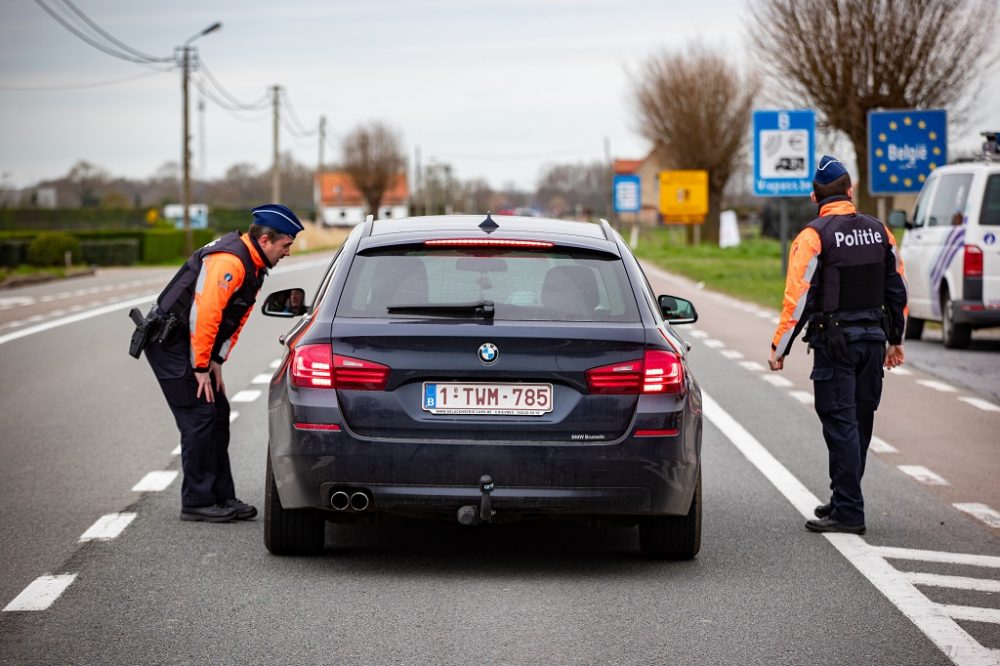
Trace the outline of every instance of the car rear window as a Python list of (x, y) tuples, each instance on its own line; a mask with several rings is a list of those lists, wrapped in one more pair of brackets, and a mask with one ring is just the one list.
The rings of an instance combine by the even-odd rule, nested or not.
[(579, 251), (552, 251), (440, 249), (421, 248), (361, 254), (353, 262), (337, 312), (336, 317), (420, 318), (427, 315), (387, 313), (388, 306), (445, 306), (485, 301), (494, 302), (496, 320), (617, 322), (639, 322), (636, 303), (622, 261), (617, 257)]
[(1000, 174), (990, 176), (987, 182), (983, 200), (982, 209), (980, 215), (980, 225), (1000, 226)]

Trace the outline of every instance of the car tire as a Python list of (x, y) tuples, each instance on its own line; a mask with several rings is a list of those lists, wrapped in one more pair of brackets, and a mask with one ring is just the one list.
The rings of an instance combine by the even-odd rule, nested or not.
[(918, 340), (921, 338), (924, 328), (925, 320), (917, 318), (911, 316), (906, 319), (904, 337), (904, 339), (911, 340)]
[(969, 347), (971, 340), (971, 326), (955, 323), (953, 317), (953, 309), (950, 294), (946, 292), (943, 296), (941, 305), (942, 317), (942, 338), (945, 347), (951, 349), (965, 349)]
[(681, 516), (658, 516), (641, 518), (639, 525), (639, 539), (640, 551), (643, 556), (650, 559), (687, 560), (695, 557), (700, 550), (701, 540), (702, 506), (702, 494), (701, 471), (699, 470), (695, 489), (688, 514)]
[(264, 509), (264, 540), (266, 548), (274, 555), (314, 555), (322, 552), (325, 540), (325, 519), (318, 511), (311, 509), (288, 510), (283, 508), (277, 490), (270, 458), (268, 451)]

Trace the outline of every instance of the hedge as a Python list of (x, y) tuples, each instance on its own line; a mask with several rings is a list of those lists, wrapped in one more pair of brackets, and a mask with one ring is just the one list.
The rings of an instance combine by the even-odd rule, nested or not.
[(88, 265), (109, 266), (129, 266), (138, 263), (140, 256), (140, 242), (136, 239), (124, 239), (120, 240), (98, 241), (81, 241), (81, 251), (83, 262)]
[[(38, 267), (44, 267), (70, 265), (81, 261), (80, 241), (75, 236), (60, 232), (43, 232), (31, 241), (27, 248), (26, 259), (28, 264)], [(69, 255), (69, 261), (65, 258)]]
[[(158, 264), (175, 262), (186, 258), (185, 247), (186, 236), (184, 230), (166, 229), (149, 230), (122, 230), (82, 231), (71, 234), (80, 242), (79, 252), (74, 253), (74, 261), (82, 261), (100, 265), (131, 265), (137, 263)], [(31, 232), (18, 231), (14, 232), (0, 232), (0, 266), (15, 267), (28, 261), (27, 248), (40, 234)], [(197, 229), (192, 231), (194, 248), (201, 247), (222, 234), (212, 230)]]
[[(0, 231), (26, 231), (34, 233), (49, 230), (60, 230), (74, 233), (99, 230), (121, 230), (144, 231), (154, 229), (145, 219), (149, 207), (133, 209), (0, 209)], [(250, 209), (233, 209), (211, 208), (209, 215), (210, 228), (217, 231), (246, 230), (251, 221)], [(172, 229), (168, 226), (159, 228)]]

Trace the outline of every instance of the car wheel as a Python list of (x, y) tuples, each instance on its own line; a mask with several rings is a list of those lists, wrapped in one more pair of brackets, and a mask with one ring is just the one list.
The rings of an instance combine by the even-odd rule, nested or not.
[(275, 483), (270, 456), (268, 452), (264, 509), (264, 539), (266, 548), (274, 555), (313, 555), (322, 552), (325, 539), (325, 520), (316, 510), (308, 509), (287, 510), (282, 507)]
[(685, 560), (694, 558), (700, 550), (701, 540), (702, 504), (701, 474), (699, 469), (695, 490), (688, 513), (683, 516), (664, 516), (646, 517), (640, 520), (639, 531), (640, 552), (645, 558), (656, 559)]
[(922, 336), (925, 320), (910, 316), (906, 320), (905, 327), (904, 338), (908, 340), (919, 340)]
[(953, 312), (952, 301), (950, 297), (950, 293), (945, 293), (942, 298), (941, 308), (942, 312), (942, 335), (944, 347), (954, 349), (964, 349), (969, 347), (971, 340), (971, 326), (955, 323), (953, 317)]

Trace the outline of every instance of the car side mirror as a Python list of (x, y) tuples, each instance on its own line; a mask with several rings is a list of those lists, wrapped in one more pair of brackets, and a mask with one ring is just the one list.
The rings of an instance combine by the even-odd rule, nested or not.
[(907, 213), (903, 210), (897, 210), (899, 209), (890, 211), (888, 222), (888, 226), (891, 228), (902, 228), (911, 229), (913, 226), (907, 218)]
[(262, 307), (262, 314), (269, 316), (288, 318), (303, 315), (309, 310), (304, 301), (305, 291), (300, 288), (292, 288), (275, 292), (266, 297)]
[(685, 299), (668, 295), (659, 295), (658, 302), (662, 316), (670, 325), (687, 324), (697, 322), (698, 316), (693, 304), (689, 301)]

